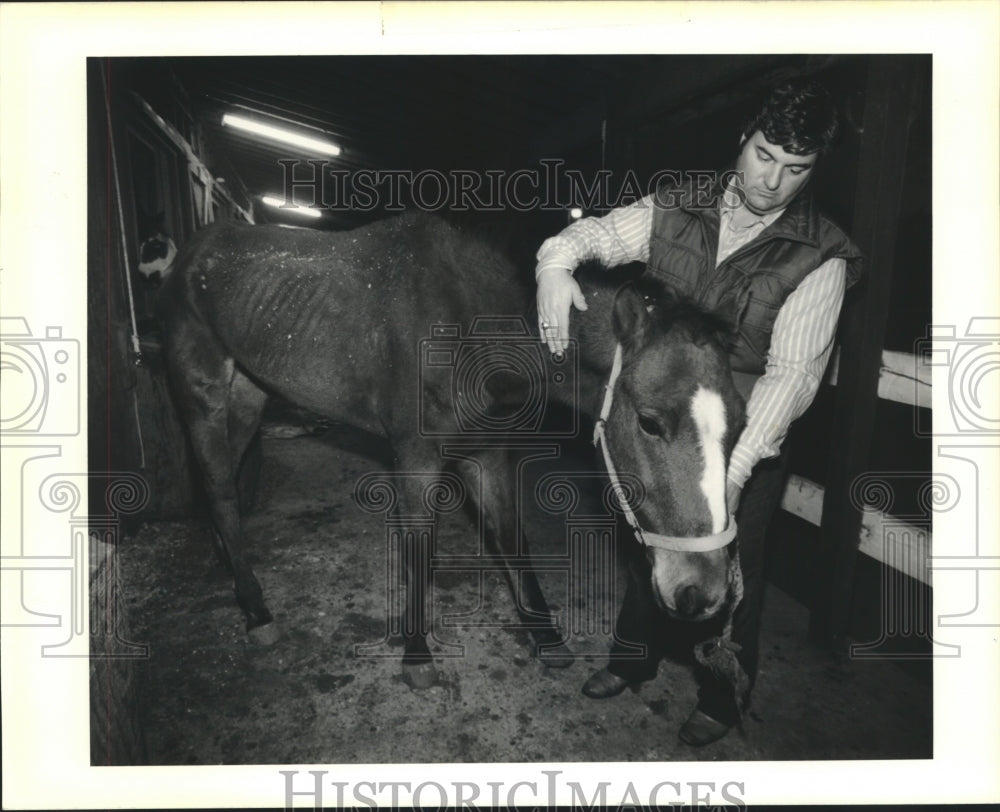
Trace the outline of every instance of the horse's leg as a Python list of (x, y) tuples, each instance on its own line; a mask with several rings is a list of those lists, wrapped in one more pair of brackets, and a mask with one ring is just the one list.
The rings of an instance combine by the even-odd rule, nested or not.
[[(404, 610), (401, 625), (404, 643), (403, 668), (403, 679), (412, 689), (425, 689), (434, 685), (438, 678), (426, 637), (431, 631), (431, 587), (432, 577), (429, 558), (432, 552), (430, 541), (417, 526), (403, 529), (400, 553), (403, 557), (406, 591)], [(413, 440), (397, 445), (394, 465), (400, 477), (401, 500), (400, 514), (416, 516), (426, 512), (423, 499), (429, 476), (441, 472), (442, 462), (436, 447), (421, 440)], [(420, 472), (410, 477), (407, 472)]]
[[(559, 631), (538, 581), (534, 568), (523, 566), (523, 559), (530, 556), (527, 540), (522, 529), (515, 496), (517, 481), (515, 460), (511, 451), (501, 448), (475, 450), (474, 455), (475, 463), (469, 458), (459, 461), (459, 471), (469, 485), (470, 495), (482, 497), (478, 507), (482, 514), (487, 543), (503, 560), (506, 575), (520, 619), (529, 628), (535, 644), (535, 654), (544, 664), (555, 667), (566, 667), (572, 663), (573, 656)], [(479, 479), (479, 488), (472, 486)], [(521, 564), (515, 565), (516, 559), (521, 559)]]
[[(258, 431), (261, 416), (267, 397), (266, 393), (253, 383), (246, 375), (236, 368), (230, 385), (227, 408), (228, 416), (228, 443), (233, 474), (235, 478), (238, 497), (238, 508), (241, 515), (248, 513), (254, 503), (262, 458), (260, 438)], [(213, 543), (218, 560), (232, 573), (233, 569), (228, 551), (219, 532), (216, 528), (213, 533)]]
[(264, 603), (262, 589), (244, 555), (233, 456), (229, 440), (230, 395), (235, 373), (235, 364), (205, 332), (189, 325), (186, 330), (177, 330), (170, 336), (171, 350), (168, 355), (171, 376), (174, 380), (179, 409), (188, 428), (195, 457), (200, 467), (222, 556), (232, 569), (237, 601), (246, 616), (248, 633), (260, 642), (269, 643), (276, 639), (276, 630), (271, 623), (272, 617)]
[(267, 400), (267, 394), (237, 367), (230, 387), (229, 406), (229, 441), (232, 454), (233, 468), (236, 479), (241, 513), (246, 514), (254, 504), (261, 461), (261, 445), (258, 431), (263, 410)]

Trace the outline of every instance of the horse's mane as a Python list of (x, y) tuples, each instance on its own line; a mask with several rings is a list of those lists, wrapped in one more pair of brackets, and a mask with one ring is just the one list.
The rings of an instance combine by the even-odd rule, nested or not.
[(732, 351), (737, 339), (735, 320), (729, 315), (712, 311), (692, 298), (683, 296), (673, 291), (662, 281), (645, 271), (645, 265), (635, 263), (615, 268), (607, 268), (591, 260), (581, 265), (575, 275), (585, 290), (598, 290), (608, 294), (602, 299), (609, 303), (623, 286), (630, 286), (646, 300), (648, 317), (647, 324), (654, 333), (663, 334), (675, 329), (681, 329), (692, 342), (700, 345), (714, 343), (727, 352)]
[(709, 310), (693, 299), (675, 293), (659, 280), (647, 274), (633, 283), (649, 304), (647, 310), (654, 330), (663, 333), (680, 328), (697, 344), (716, 343), (728, 352), (735, 346), (737, 337), (735, 323), (725, 315)]

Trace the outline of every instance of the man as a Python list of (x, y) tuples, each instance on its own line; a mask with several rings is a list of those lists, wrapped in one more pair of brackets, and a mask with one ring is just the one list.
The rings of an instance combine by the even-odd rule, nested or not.
[[(537, 255), (537, 300), (541, 337), (553, 353), (566, 349), (570, 304), (581, 310), (588, 306), (571, 272), (583, 261), (594, 259), (610, 267), (638, 260), (672, 289), (732, 318), (739, 331), (730, 362), (738, 389), (747, 401), (747, 424), (734, 449), (727, 470), (727, 507), (737, 516), (738, 540), (745, 595), (734, 616), (732, 639), (743, 648), (737, 656), (752, 685), (757, 672), (759, 623), (762, 605), (764, 537), (768, 522), (780, 503), (786, 471), (782, 445), (791, 423), (807, 409), (815, 395), (831, 353), (844, 291), (861, 276), (861, 254), (842, 231), (818, 211), (807, 188), (819, 160), (831, 148), (837, 129), (837, 111), (827, 91), (814, 81), (798, 79), (775, 88), (755, 117), (743, 127), (735, 169), (707, 195), (692, 184), (660, 187), (656, 194), (604, 216), (580, 220), (543, 244)], [(656, 629), (662, 621), (648, 593), (645, 556), (637, 555), (630, 565), (629, 585), (617, 623), (617, 639), (645, 644), (649, 655), (641, 660), (618, 658), (613, 644), (608, 666), (590, 677), (582, 690), (593, 699), (615, 696), (628, 686), (654, 677), (664, 644)], [(710, 674), (699, 672), (699, 702), (680, 730), (681, 740), (696, 747), (718, 740), (739, 720), (733, 688)]]

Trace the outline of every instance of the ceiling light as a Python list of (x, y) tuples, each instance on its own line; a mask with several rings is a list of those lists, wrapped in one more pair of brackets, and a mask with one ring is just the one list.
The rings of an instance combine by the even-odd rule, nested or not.
[(296, 204), (288, 205), (287, 201), (281, 198), (270, 196), (262, 196), (262, 202), (269, 206), (282, 209), (284, 211), (294, 214), (299, 214), (313, 218), (317, 218), (321, 217), (321, 212), (316, 209), (300, 206)]
[(341, 153), (341, 148), (330, 142), (308, 136), (289, 130), (267, 124), (241, 116), (227, 113), (223, 115), (222, 122), (224, 126), (229, 126), (266, 138), (299, 147), (314, 153), (336, 156)]
[(570, 217), (574, 219), (578, 219), (582, 217), (583, 213), (582, 209), (578, 208), (572, 208), (569, 213)]

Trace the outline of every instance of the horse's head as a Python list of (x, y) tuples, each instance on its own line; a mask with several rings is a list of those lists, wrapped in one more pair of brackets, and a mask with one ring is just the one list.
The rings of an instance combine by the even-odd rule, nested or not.
[[(721, 534), (729, 528), (725, 489), (728, 459), (744, 422), (744, 403), (734, 385), (728, 359), (732, 328), (726, 321), (691, 304), (673, 299), (654, 287), (644, 291), (631, 284), (618, 291), (613, 310), (614, 330), (621, 349), (622, 364), (605, 427), (608, 450), (617, 470), (637, 476), (645, 487), (645, 497), (634, 511), (644, 534), (694, 540)], [(715, 614), (725, 605), (730, 577), (730, 551), (727, 545), (701, 552), (647, 546), (655, 601), (671, 615), (688, 620), (703, 620)]]

